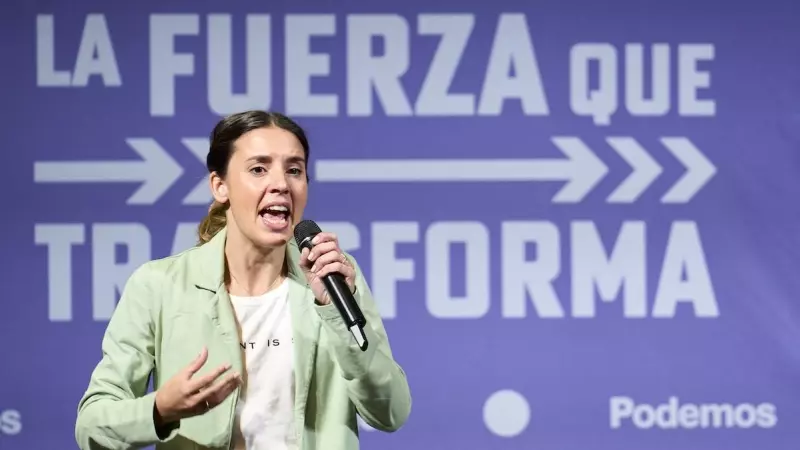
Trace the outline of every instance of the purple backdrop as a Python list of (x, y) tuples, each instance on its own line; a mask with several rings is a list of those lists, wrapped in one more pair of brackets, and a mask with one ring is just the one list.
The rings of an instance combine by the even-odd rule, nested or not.
[(0, 386), (0, 446), (12, 448), (72, 448), (76, 406), (100, 353), (100, 339), (126, 277), (141, 263), (191, 246), (194, 228), (211, 200), (203, 183), (206, 136), (221, 115), (249, 108), (279, 109), (295, 117), (308, 129), (312, 145), (312, 191), (307, 217), (338, 233), (369, 276), (397, 358), (407, 371), (415, 404), (406, 427), (392, 436), (363, 428), (363, 448), (562, 449), (792, 449), (800, 436), (800, 308), (797, 297), (800, 112), (800, 4), (790, 1), (734, 2), (643, 1), (437, 2), (370, 3), (362, 2), (193, 2), (109, 3), (83, 0), (77, 3), (19, 2), (2, 5), (3, 150), (7, 161), (2, 316), (3, 368)]

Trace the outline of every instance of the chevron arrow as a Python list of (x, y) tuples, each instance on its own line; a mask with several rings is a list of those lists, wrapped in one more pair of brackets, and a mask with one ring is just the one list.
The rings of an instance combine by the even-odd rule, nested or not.
[(375, 183), (380, 182), (396, 183), (401, 182), (506, 182), (561, 181), (567, 182), (553, 197), (554, 203), (574, 203), (582, 201), (607, 173), (609, 168), (579, 139), (574, 137), (553, 137), (552, 142), (565, 154), (566, 158), (552, 159), (369, 159), (347, 160), (320, 160), (315, 163), (315, 179), (319, 182)]
[(635, 139), (628, 137), (608, 137), (607, 142), (633, 169), (631, 173), (607, 198), (608, 203), (631, 203), (637, 200), (662, 172), (662, 168)]
[[(183, 205), (210, 205), (213, 199), (208, 184), (208, 175), (204, 174), (201, 179), (182, 201)], [(207, 153), (208, 153), (210, 143), (208, 138), (186, 138), (181, 141), (199, 161), (205, 166)]]
[(125, 141), (141, 158), (140, 160), (118, 161), (43, 161), (34, 163), (34, 182), (42, 183), (139, 183), (140, 187), (125, 202), (130, 205), (152, 205), (179, 179), (185, 170), (154, 140), (149, 138), (130, 138)]
[(716, 173), (717, 169), (689, 139), (682, 137), (663, 137), (660, 142), (688, 169), (685, 173), (661, 198), (662, 203), (688, 203), (708, 182)]

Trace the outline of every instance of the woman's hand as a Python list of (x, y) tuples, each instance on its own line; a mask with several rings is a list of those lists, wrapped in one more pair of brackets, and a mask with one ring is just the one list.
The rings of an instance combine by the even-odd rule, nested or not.
[(315, 236), (312, 242), (314, 246), (311, 251), (304, 248), (301, 253), (300, 265), (313, 292), (317, 302), (321, 305), (327, 305), (331, 301), (328, 293), (321, 278), (326, 275), (337, 272), (343, 276), (351, 292), (355, 292), (355, 270), (339, 247), (337, 236), (333, 233), (321, 232)]
[(207, 360), (208, 350), (204, 348), (195, 360), (165, 383), (162, 387), (157, 390), (155, 401), (156, 409), (164, 424), (173, 423), (185, 418), (203, 414), (223, 402), (241, 383), (241, 378), (239, 374), (234, 372), (225, 376), (215, 383), (213, 382), (231, 368), (226, 364), (201, 377), (193, 378), (194, 374), (201, 369)]

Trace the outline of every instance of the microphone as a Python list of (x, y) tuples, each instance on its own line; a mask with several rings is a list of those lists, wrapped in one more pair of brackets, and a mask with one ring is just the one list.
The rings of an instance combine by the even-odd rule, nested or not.
[[(359, 306), (346, 283), (344, 276), (339, 273), (332, 273), (321, 278), (332, 302), (336, 307), (359, 347), (363, 352), (368, 348), (368, 342), (363, 329), (366, 325), (366, 320)], [(321, 230), (313, 220), (304, 220), (297, 224), (294, 230), (295, 240), (301, 251), (305, 248), (312, 249), (314, 245), (311, 241)]]

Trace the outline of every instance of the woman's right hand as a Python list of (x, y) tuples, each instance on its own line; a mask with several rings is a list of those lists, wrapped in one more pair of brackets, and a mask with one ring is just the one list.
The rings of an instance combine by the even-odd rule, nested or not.
[(168, 424), (190, 417), (203, 414), (224, 401), (242, 382), (241, 376), (237, 373), (230, 373), (215, 383), (213, 382), (231, 368), (230, 364), (226, 364), (201, 377), (193, 378), (197, 371), (201, 369), (207, 360), (208, 350), (204, 347), (195, 360), (165, 383), (162, 387), (157, 390), (155, 401), (156, 410), (161, 419), (162, 424)]

